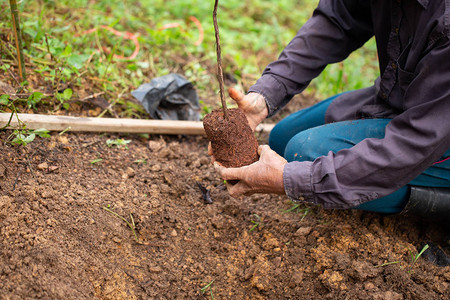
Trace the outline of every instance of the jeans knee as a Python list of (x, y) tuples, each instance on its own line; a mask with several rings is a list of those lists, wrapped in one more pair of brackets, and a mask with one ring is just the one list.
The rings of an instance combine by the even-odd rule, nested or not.
[(278, 123), (278, 124), (274, 126), (269, 135), (269, 139), (268, 142), (271, 149), (276, 152), (280, 155), (283, 156), (285, 151), (286, 145), (290, 139), (285, 136), (285, 132), (284, 127), (282, 124)]
[(287, 143), (284, 154), (285, 159), (289, 161), (312, 161), (319, 156), (326, 154), (325, 153), (318, 155), (318, 148), (322, 148), (321, 147), (322, 142), (316, 138), (312, 135), (310, 130), (307, 130), (296, 135)]

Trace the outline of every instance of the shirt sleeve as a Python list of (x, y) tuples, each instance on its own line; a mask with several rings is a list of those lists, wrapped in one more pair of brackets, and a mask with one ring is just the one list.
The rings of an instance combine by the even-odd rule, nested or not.
[(327, 208), (349, 208), (354, 207), (364, 202), (385, 196), (412, 181), (426, 169), (442, 157), (450, 147), (450, 59), (450, 44), (448, 36), (444, 36), (421, 60), (404, 96), (405, 111), (396, 117), (387, 125), (384, 139), (367, 138), (351, 148), (317, 158), (314, 162), (291, 162), (286, 164), (283, 176), (286, 192), (292, 199), (301, 199), (322, 205)]
[(280, 109), (295, 95), (303, 91), (313, 78), (317, 77), (328, 64), (342, 61), (353, 51), (362, 46), (373, 34), (370, 7), (370, 1), (340, 0), (321, 0), (313, 15), (298, 32), (293, 39), (282, 52), (277, 60), (267, 66), (260, 79), (250, 88), (248, 92), (256, 92), (264, 95), (269, 112), (269, 117), (273, 115)]

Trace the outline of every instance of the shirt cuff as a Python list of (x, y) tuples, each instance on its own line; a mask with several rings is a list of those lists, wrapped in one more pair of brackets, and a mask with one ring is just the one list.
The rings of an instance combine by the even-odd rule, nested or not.
[(291, 200), (296, 201), (305, 201), (314, 203), (314, 199), (311, 182), (312, 174), (311, 176), (313, 162), (309, 161), (299, 162), (296, 161), (285, 164), (283, 172), (283, 182), (286, 194)]
[(269, 113), (268, 116), (269, 117), (273, 116), (281, 107), (280, 106), (283, 101), (286, 97), (287, 94), (286, 89), (273, 75), (265, 74), (259, 78), (255, 84), (250, 88), (248, 92), (253, 92), (258, 93), (264, 96)]

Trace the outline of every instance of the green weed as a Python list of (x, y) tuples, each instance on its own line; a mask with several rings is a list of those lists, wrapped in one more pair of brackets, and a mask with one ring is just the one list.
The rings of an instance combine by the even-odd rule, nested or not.
[(255, 224), (249, 229), (249, 233), (250, 232), (254, 231), (260, 224), (261, 222), (261, 217), (259, 215), (255, 214), (251, 215), (253, 216), (257, 219), (255, 220), (251, 220), (251, 223)]
[(90, 164), (95, 164), (100, 162), (104, 160), (102, 158), (98, 158), (93, 160), (92, 161), (91, 159)]
[(212, 289), (212, 285), (214, 281), (213, 279), (211, 282), (210, 282), (202, 288), (201, 287), (201, 291), (202, 295), (205, 294), (208, 289), (209, 289), (210, 293), (211, 299), (214, 299), (213, 291)]
[[(55, 94), (56, 98), (59, 102), (59, 103), (64, 109), (69, 110), (70, 105), (69, 104), (67, 101), (69, 101), (71, 98), (73, 93), (72, 89), (68, 88), (64, 90), (63, 93), (58, 93), (58, 92)], [(59, 107), (58, 108), (59, 110)]]
[(375, 266), (376, 267), (383, 267), (389, 265), (400, 263), (400, 261), (391, 261), (393, 262), (388, 262)]
[(417, 261), (421, 256), (429, 247), (429, 246), (427, 243), (421, 250), (421, 251), (416, 254), (410, 253), (411, 257), (411, 262), (409, 268), (408, 273), (412, 271), (412, 269)]
[(105, 206), (107, 207), (102, 207), (104, 210), (110, 213), (116, 217), (124, 221), (131, 230), (133, 234), (136, 241), (137, 242), (139, 242), (138, 239), (135, 229), (136, 228), (135, 225), (134, 219), (131, 213), (130, 214), (130, 221), (118, 214), (110, 209), (110, 205)]
[(301, 218), (300, 221), (303, 221), (310, 211), (310, 209), (309, 207), (301, 208), (302, 204), (303, 203), (296, 203), (291, 201), (291, 205), (292, 205), (290, 208), (283, 211), (282, 210), (283, 215), (285, 213), (294, 212), (295, 210), (295, 213), (303, 213)]
[(127, 143), (128, 144), (132, 141), (130, 140), (126, 140), (119, 138), (117, 139), (113, 139), (115, 140), (109, 139), (106, 142), (106, 143), (108, 147), (117, 146), (119, 148), (121, 148), (123, 146), (126, 148), (124, 149), (128, 149)]
[(146, 164), (147, 162), (147, 160), (145, 159), (140, 159), (133, 161), (133, 163), (140, 164)]
[(12, 134), (10, 135), (8, 139), (12, 139), (11, 144), (15, 145), (19, 145), (26, 146), (30, 143), (34, 141), (37, 135), (38, 136), (44, 138), (50, 138), (49, 131), (43, 128), (39, 128), (41, 129), (30, 130), (26, 129), (18, 129), (14, 130)]

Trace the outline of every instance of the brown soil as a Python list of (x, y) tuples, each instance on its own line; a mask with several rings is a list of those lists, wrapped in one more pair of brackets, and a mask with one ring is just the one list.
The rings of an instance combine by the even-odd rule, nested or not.
[(245, 166), (257, 161), (259, 159), (258, 150), (258, 143), (253, 132), (249, 125), (245, 115), (239, 108), (227, 109), (227, 118), (224, 118), (224, 114), (222, 110), (215, 110), (204, 117), (203, 122), (204, 127), (207, 137), (211, 144), (215, 159), (226, 167), (240, 167)]
[[(2, 299), (174, 299), (382, 299), (449, 299), (450, 267), (438, 267), (420, 258), (411, 269), (411, 254), (416, 254), (421, 242), (439, 242), (445, 233), (435, 226), (397, 216), (387, 216), (356, 211), (333, 211), (302, 204), (296, 207), (284, 196), (257, 195), (233, 199), (224, 191), (220, 179), (210, 164), (206, 149), (208, 141), (201, 137), (166, 137), (152, 136), (150, 140), (129, 136), (128, 149), (107, 146), (105, 141), (119, 137), (91, 134), (55, 134), (49, 139), (37, 139), (25, 148), (2, 143), (0, 154), (0, 294)], [(126, 222), (107, 211), (104, 206), (131, 222), (130, 214), (136, 223), (137, 243)], [(206, 205), (196, 181), (209, 189), (213, 203)], [(0, 132), (0, 140), (5, 141), (11, 132)], [(90, 163), (99, 157), (103, 161)]]

